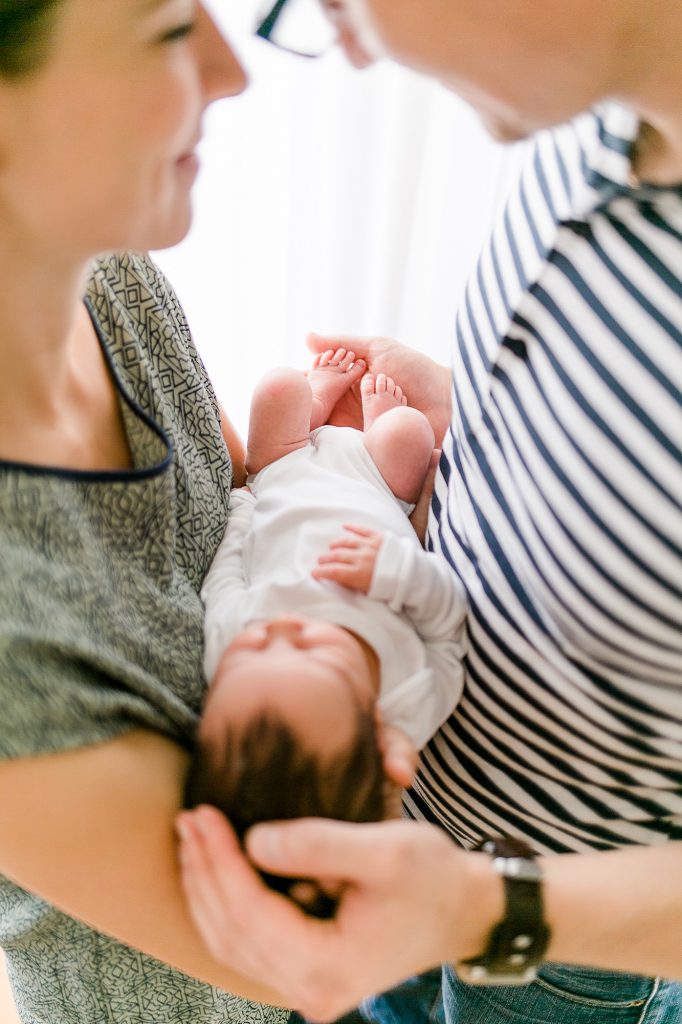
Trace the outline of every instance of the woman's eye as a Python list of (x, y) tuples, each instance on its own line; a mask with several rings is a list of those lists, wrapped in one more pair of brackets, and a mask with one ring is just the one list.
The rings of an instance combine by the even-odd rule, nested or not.
[(176, 26), (162, 34), (160, 38), (160, 42), (165, 43), (170, 43), (182, 40), (189, 36), (196, 29), (196, 22), (190, 21)]

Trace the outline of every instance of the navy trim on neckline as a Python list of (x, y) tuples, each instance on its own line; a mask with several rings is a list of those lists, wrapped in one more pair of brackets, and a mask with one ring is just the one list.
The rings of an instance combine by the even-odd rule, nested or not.
[(162, 461), (154, 466), (139, 469), (121, 470), (83, 470), (4, 460), (0, 459), (0, 471), (13, 471), (36, 476), (51, 476), (61, 479), (69, 479), (74, 481), (111, 483), (120, 482), (135, 483), (161, 476), (167, 472), (173, 463), (174, 449), (172, 440), (162, 427), (155, 422), (127, 392), (121, 379), (107, 346), (107, 339), (90, 300), (86, 295), (83, 301), (94, 329), (117, 392), (129, 408), (162, 442), (166, 447), (166, 456)]

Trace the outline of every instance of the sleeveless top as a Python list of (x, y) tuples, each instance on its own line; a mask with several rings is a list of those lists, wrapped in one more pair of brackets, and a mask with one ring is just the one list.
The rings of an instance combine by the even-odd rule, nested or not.
[[(0, 757), (11, 758), (60, 752), (111, 739), (134, 728), (149, 728), (188, 747), (200, 712), (205, 685), (202, 669), (203, 617), (199, 588), (226, 526), (232, 465), (221, 433), (217, 403), (174, 293), (151, 261), (135, 254), (105, 257), (94, 266), (85, 300), (116, 384), (133, 463), (131, 471), (84, 472), (0, 462)], [(5, 879), (0, 879), (0, 935), (21, 1020), (28, 1024), (181, 1024), (286, 1021), (288, 1012), (254, 1004), (215, 989), (85, 926)]]

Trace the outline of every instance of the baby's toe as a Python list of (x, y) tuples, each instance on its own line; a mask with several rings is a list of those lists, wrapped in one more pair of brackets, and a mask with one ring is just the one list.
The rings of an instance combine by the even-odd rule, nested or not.
[(375, 391), (375, 381), (374, 376), (370, 373), (365, 373), (361, 380), (361, 394), (363, 398), (371, 396)]

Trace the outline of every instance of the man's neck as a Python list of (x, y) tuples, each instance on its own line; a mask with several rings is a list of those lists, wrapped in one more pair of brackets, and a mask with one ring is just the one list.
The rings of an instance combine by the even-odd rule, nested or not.
[(664, 127), (656, 127), (649, 121), (644, 119), (636, 145), (633, 163), (633, 171), (640, 182), (664, 186), (682, 184), (682, 127), (679, 133), (672, 129), (668, 130)]
[(682, 63), (682, 6), (678, 0), (660, 0), (647, 9), (636, 32), (637, 50), (630, 54), (629, 87), (625, 87), (622, 100), (642, 118), (643, 125), (638, 142), (633, 170), (641, 181), (661, 185), (676, 185), (682, 183)]

